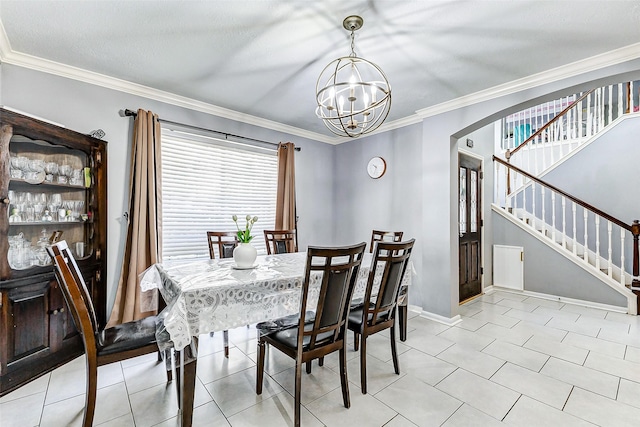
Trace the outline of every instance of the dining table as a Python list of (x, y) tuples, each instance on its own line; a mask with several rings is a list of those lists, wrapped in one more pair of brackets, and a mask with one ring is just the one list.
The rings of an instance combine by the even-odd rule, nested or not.
[[(139, 276), (142, 292), (158, 289), (166, 304), (159, 316), (162, 320), (157, 334), (159, 349), (164, 350), (170, 348), (176, 350), (180, 358), (179, 386), (181, 421), (183, 427), (191, 426), (197, 362), (197, 341), (199, 335), (270, 321), (287, 316), (299, 314), (302, 283), (305, 276), (306, 252), (290, 253), (258, 256), (252, 268), (238, 268), (232, 258), (173, 260), (154, 264)], [(351, 304), (356, 304), (364, 298), (373, 256), (365, 252), (358, 274)], [(310, 275), (308, 310), (313, 310), (317, 301), (319, 286), (319, 277)], [(406, 305), (406, 291), (411, 282), (411, 276), (415, 274), (410, 263), (401, 285), (405, 299), (402, 303)], [(374, 291), (381, 279), (382, 269), (376, 269), (380, 274), (374, 280)]]

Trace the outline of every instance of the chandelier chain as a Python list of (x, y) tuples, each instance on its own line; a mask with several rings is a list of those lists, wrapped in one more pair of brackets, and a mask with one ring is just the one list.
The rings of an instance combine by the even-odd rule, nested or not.
[(354, 38), (355, 36), (353, 28), (351, 31), (351, 54), (348, 56), (353, 57), (357, 57), (355, 50), (355, 43)]

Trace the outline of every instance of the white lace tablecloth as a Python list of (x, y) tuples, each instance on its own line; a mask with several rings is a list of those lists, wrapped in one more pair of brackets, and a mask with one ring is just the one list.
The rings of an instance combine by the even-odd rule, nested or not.
[[(259, 256), (254, 269), (242, 270), (236, 269), (233, 259), (174, 261), (154, 265), (141, 275), (141, 287), (143, 291), (158, 288), (167, 304), (164, 314), (164, 326), (176, 350), (181, 350), (192, 342), (192, 337), (209, 332), (226, 330), (298, 313), (301, 293), (301, 287), (305, 272), (306, 252), (288, 254)], [(363, 298), (373, 255), (366, 253), (362, 261), (353, 298)], [(317, 284), (311, 278), (309, 308), (314, 309), (317, 302)], [(412, 267), (410, 265), (403, 281), (403, 286), (410, 284)]]

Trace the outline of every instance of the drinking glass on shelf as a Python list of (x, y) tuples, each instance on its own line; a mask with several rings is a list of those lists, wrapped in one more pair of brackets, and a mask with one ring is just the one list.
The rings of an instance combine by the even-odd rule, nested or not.
[(9, 200), (8, 211), (10, 213), (11, 213), (13, 208), (15, 208), (16, 198), (16, 192), (13, 190), (9, 190), (7, 196)]
[(83, 183), (83, 169), (72, 169), (70, 180), (70, 184), (75, 185), (82, 185)]
[(45, 164), (45, 181), (48, 182), (53, 182), (54, 178), (54, 177), (58, 172), (58, 164), (54, 162), (49, 162)]
[(15, 201), (14, 205), (15, 209), (15, 214), (19, 217), (19, 221), (15, 222), (23, 221), (25, 217), (26, 203), (26, 193), (22, 192), (16, 192), (15, 195)]
[(36, 220), (39, 221), (41, 220), (43, 213), (47, 205), (47, 197), (45, 193), (35, 193), (33, 196), (33, 206)]
[(60, 208), (62, 205), (62, 198), (61, 194), (57, 193), (54, 193), (49, 196), (48, 204), (50, 212), (54, 219), (55, 220), (61, 220), (58, 216), (58, 212)]
[(65, 200), (62, 202), (62, 206), (65, 212), (65, 220), (68, 221), (73, 221), (74, 219), (73, 212), (73, 208), (74, 204), (72, 200)]
[(79, 220), (82, 213), (83, 213), (84, 209), (84, 203), (86, 203), (82, 200), (74, 200), (73, 203), (72, 212), (73, 220)]
[(65, 164), (58, 166), (58, 183), (62, 183), (65, 184), (69, 182), (69, 177), (71, 174), (72, 169), (70, 165)]
[(39, 159), (31, 159), (33, 160), (29, 160), (28, 165), (29, 170), (33, 171), (38, 173), (44, 171), (45, 166), (45, 162), (43, 160)]

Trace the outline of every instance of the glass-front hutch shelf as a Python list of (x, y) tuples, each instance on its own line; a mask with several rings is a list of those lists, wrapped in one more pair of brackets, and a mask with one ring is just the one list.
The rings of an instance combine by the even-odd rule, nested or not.
[(13, 135), (9, 144), (10, 155), (9, 160), (8, 215), (9, 231), (8, 235), (9, 249), (7, 254), (9, 266), (15, 270), (23, 270), (51, 265), (51, 261), (47, 253), (47, 248), (54, 240), (65, 239), (78, 259), (86, 258), (91, 255), (93, 250), (92, 191), (92, 171), (91, 158), (85, 152), (39, 140), (33, 140), (20, 135)]

